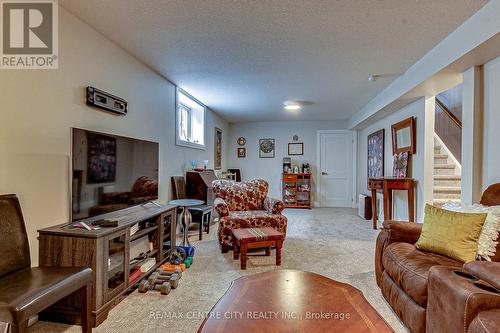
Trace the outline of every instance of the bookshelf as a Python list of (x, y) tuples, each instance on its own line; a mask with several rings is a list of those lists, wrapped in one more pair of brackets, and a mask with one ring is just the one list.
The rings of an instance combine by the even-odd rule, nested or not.
[(282, 199), (286, 208), (304, 208), (311, 209), (312, 173), (282, 173)]

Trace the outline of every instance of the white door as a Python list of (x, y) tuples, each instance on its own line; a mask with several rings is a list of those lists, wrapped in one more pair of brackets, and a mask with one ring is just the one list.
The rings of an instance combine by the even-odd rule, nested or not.
[(329, 132), (319, 132), (319, 189), (320, 207), (352, 207), (353, 201), (353, 136), (352, 132), (346, 131), (333, 131)]

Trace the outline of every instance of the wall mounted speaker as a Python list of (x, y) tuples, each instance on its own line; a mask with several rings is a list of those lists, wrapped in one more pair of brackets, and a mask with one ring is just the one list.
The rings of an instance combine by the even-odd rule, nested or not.
[(127, 103), (124, 99), (90, 86), (85, 89), (87, 94), (86, 101), (87, 105), (96, 107), (121, 115), (127, 115)]

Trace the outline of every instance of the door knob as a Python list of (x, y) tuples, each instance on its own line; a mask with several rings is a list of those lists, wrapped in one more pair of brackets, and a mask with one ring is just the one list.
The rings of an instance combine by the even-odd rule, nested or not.
[(328, 173), (327, 172), (323, 172), (320, 174), (324, 175), (328, 175)]

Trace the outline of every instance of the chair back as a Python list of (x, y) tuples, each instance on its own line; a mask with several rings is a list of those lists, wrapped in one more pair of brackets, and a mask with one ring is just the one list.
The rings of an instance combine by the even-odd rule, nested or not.
[(186, 191), (186, 182), (184, 177), (182, 176), (172, 176), (171, 178), (171, 182), (173, 197), (174, 200), (181, 199), (185, 199), (187, 198)]
[(232, 173), (236, 175), (235, 178), (236, 182), (241, 182), (241, 173), (240, 169), (228, 169), (228, 172)]
[(264, 210), (264, 201), (267, 196), (268, 190), (268, 183), (265, 181), (260, 179), (243, 182), (237, 182), (229, 180), (221, 180), (213, 180), (212, 184), (215, 197), (223, 199), (229, 207), (229, 211), (239, 211), (260, 210)]
[(0, 261), (0, 278), (9, 274), (31, 266), (29, 244), (24, 221), (19, 201), (16, 195), (11, 194), (7, 195), (0, 195), (0, 254), (2, 258)]

